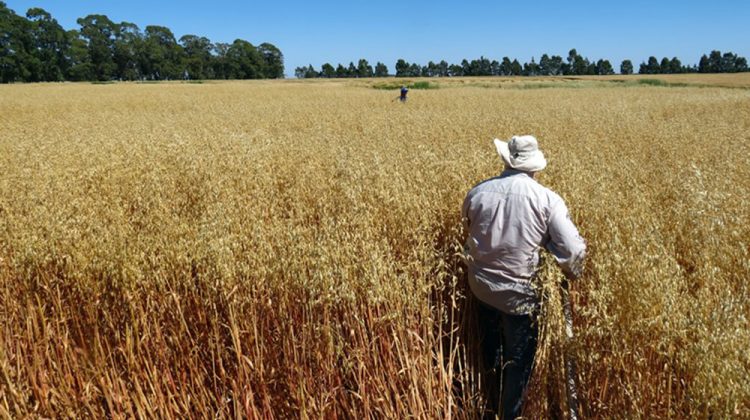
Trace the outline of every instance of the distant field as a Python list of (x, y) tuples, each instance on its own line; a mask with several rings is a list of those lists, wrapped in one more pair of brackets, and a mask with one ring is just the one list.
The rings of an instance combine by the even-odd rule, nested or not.
[[(128, 84), (48, 84), (0, 86), (0, 415), (6, 417), (94, 417), (407, 418), (475, 418), (484, 405), (473, 312), (461, 259), (460, 203), (471, 186), (503, 169), (490, 140), (528, 132), (537, 136), (550, 164), (538, 180), (561, 194), (590, 247), (585, 276), (573, 285), (581, 401), (587, 418), (750, 418), (750, 89), (750, 74), (647, 76), (665, 83), (639, 82), (643, 77), (388, 79)], [(559, 308), (553, 294), (545, 306), (544, 337), (527, 418), (543, 418), (558, 409), (561, 385)], [(427, 81), (437, 89), (411, 89), (408, 103), (393, 102), (398, 91), (373, 88), (376, 84)], [(545, 293), (552, 291), (560, 276), (546, 265), (542, 277)]]

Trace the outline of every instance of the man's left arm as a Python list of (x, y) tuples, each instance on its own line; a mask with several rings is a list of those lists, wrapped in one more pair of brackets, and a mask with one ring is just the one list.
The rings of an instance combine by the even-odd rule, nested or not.
[(584, 240), (580, 235), (577, 229), (570, 218), (568, 210), (564, 203), (561, 200), (552, 207), (549, 219), (548, 228), (550, 239), (546, 246), (549, 251), (553, 254), (566, 277), (570, 279), (576, 279), (582, 274), (583, 264), (586, 254), (586, 245)]

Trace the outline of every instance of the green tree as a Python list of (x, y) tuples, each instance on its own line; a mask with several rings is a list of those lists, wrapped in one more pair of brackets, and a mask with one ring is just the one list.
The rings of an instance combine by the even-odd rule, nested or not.
[(620, 68), (620, 74), (629, 75), (629, 74), (633, 74), (633, 65), (631, 60), (627, 59), (626, 59), (622, 61)]
[(514, 59), (511, 63), (510, 68), (511, 71), (511, 75), (522, 75), (523, 70), (521, 64), (516, 60), (518, 59)]
[(563, 66), (564, 74), (578, 74), (576, 73), (575, 72), (575, 65), (574, 67), (575, 62), (578, 57), (578, 55), (577, 50), (574, 48), (569, 51), (566, 61), (568, 61), (564, 67)]
[(563, 74), (563, 65), (564, 63), (562, 57), (558, 55), (554, 55), (550, 57), (548, 67), (549, 65), (549, 74), (554, 76)]
[(731, 73), (736, 72), (735, 67), (735, 62), (738, 56), (730, 52), (727, 52), (722, 55), (720, 68), (720, 72), (727, 73)]
[(9, 9), (4, 2), (0, 2), (0, 80), (4, 83), (19, 81), (30, 81), (39, 76), (41, 64), (38, 59), (32, 55), (34, 42), (29, 22), (16, 14), (13, 10)]
[(41, 81), (60, 81), (64, 80), (68, 65), (67, 55), (69, 54), (70, 44), (65, 31), (51, 15), (43, 9), (39, 8), (32, 8), (27, 11), (26, 15), (30, 23), (30, 28), (34, 43), (33, 47), (32, 54), (39, 63), (38, 72), (35, 79)]
[(145, 48), (146, 56), (151, 66), (149, 74), (153, 80), (166, 80), (182, 78), (185, 68), (182, 62), (182, 51), (170, 29), (162, 26), (150, 25), (145, 28)]
[(208, 38), (194, 35), (185, 35), (180, 38), (179, 42), (184, 53), (184, 64), (190, 79), (208, 79), (213, 78), (213, 69), (211, 64), (212, 58), (211, 52), (214, 48), (211, 42)]
[(671, 64), (670, 60), (666, 57), (663, 57), (660, 63), (659, 68), (659, 73), (666, 74), (672, 73), (671, 72)]
[(326, 63), (322, 65), (320, 75), (322, 77), (328, 78), (332, 78), (336, 77), (336, 71), (334, 67), (329, 63)]
[(77, 19), (77, 23), (81, 26), (80, 32), (80, 36), (86, 43), (88, 50), (88, 55), (93, 73), (93, 77), (98, 81), (109, 80), (113, 77), (116, 67), (113, 57), (113, 47), (117, 25), (104, 15), (89, 15), (85, 17)]
[(496, 60), (492, 60), (490, 63), (490, 69), (491, 75), (496, 76), (500, 75), (500, 63)]
[(647, 63), (640, 63), (639, 74), (657, 74), (661, 72), (661, 67), (657, 58), (653, 56), (650, 56)]
[(230, 45), (226, 43), (218, 42), (213, 45), (211, 61), (215, 79), (227, 79), (231, 78), (231, 71), (232, 71), (228, 54)]
[(378, 62), (375, 67), (374, 74), (375, 77), (387, 77), (388, 75), (388, 70), (387, 66), (383, 63), (382, 62)]
[(681, 61), (676, 57), (674, 57), (670, 60), (669, 65), (670, 73), (676, 74), (679, 73), (683, 73), (684, 71)]
[(608, 60), (604, 59), (601, 59), (597, 61), (596, 66), (597, 74), (600, 75), (610, 75), (614, 74), (614, 70), (611, 64)]
[(347, 72), (346, 69), (343, 64), (339, 63), (338, 67), (337, 65), (336, 68), (336, 77), (340, 78), (345, 77), (349, 77)]
[(373, 69), (366, 59), (359, 59), (356, 71), (357, 77), (363, 77), (368, 78), (373, 76)]
[(284, 78), (284, 60), (282, 52), (275, 46), (269, 43), (263, 43), (258, 46), (258, 50), (263, 60), (263, 66), (262, 77), (267, 78)]
[(703, 54), (700, 59), (698, 68), (698, 72), (701, 73), (709, 73), (710, 71), (709, 60), (707, 55)]
[(578, 54), (574, 59), (571, 69), (571, 73), (575, 75), (583, 75), (591, 73), (589, 69), (590, 64), (588, 60)]
[(749, 71), (748, 69), (748, 65), (747, 61), (745, 57), (738, 56), (735, 62), (735, 69), (739, 72), (745, 72)]
[(354, 64), (353, 62), (350, 62), (347, 68), (347, 77), (351, 78), (352, 77), (358, 77), (357, 68)]
[(139, 55), (143, 48), (143, 36), (137, 25), (127, 22), (122, 22), (117, 25), (113, 46), (113, 59), (116, 66), (115, 77), (122, 80), (137, 80), (141, 78), (141, 69), (139, 65)]
[(434, 77), (438, 75), (438, 68), (437, 64), (430, 60), (426, 66), (422, 69), (422, 75), (426, 77)]
[(396, 75), (396, 77), (404, 77), (408, 76), (410, 65), (409, 63), (402, 59), (398, 59), (395, 65)]
[(507, 57), (503, 57), (500, 67), (500, 74), (504, 76), (508, 76), (513, 74), (512, 63), (510, 59), (506, 56)]
[(708, 68), (710, 73), (718, 73), (722, 72), (722, 56), (721, 52), (717, 50), (714, 50), (710, 52), (708, 59)]
[(307, 68), (304, 75), (305, 78), (316, 78), (320, 76), (319, 72), (317, 72), (311, 64), (307, 67)]
[(467, 59), (463, 59), (461, 63), (462, 73), (463, 76), (472, 76), (474, 75), (473, 70), (470, 64)]
[(79, 30), (71, 30), (67, 32), (71, 44), (70, 51), (68, 58), (70, 64), (68, 70), (66, 77), (69, 80), (75, 81), (94, 80), (94, 67), (90, 58), (88, 45), (85, 40), (81, 37)]
[(448, 77), (450, 74), (449, 69), (449, 65), (445, 60), (441, 60), (438, 64), (438, 71), (440, 76), (443, 77)]
[(539, 75), (539, 65), (536, 63), (534, 58), (532, 56), (531, 62), (527, 63), (524, 63), (523, 70), (523, 74), (527, 76), (535, 76)]
[(236, 79), (255, 79), (262, 78), (263, 59), (258, 51), (250, 42), (240, 39), (236, 39), (230, 46), (227, 52), (227, 58), (229, 66), (229, 78)]
[(408, 75), (408, 76), (412, 77), (416, 77), (420, 76), (421, 72), (421, 68), (418, 63), (413, 63), (409, 66)]
[(549, 57), (546, 53), (541, 56), (538, 70), (540, 75), (551, 75), (550, 68), (550, 59)]

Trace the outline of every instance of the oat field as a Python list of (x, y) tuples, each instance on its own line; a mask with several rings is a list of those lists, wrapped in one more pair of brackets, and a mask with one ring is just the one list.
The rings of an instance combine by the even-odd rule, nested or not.
[[(396, 90), (373, 89), (373, 80), (134, 84), (45, 84), (0, 86), (0, 417), (225, 418), (478, 418), (485, 404), (486, 376), (479, 367), (475, 316), (462, 261), (461, 201), (471, 186), (503, 169), (490, 140), (518, 134), (536, 134), (550, 164), (537, 179), (563, 196), (590, 249), (584, 277), (572, 284), (576, 337), (570, 348), (577, 358), (580, 400), (585, 418), (749, 418), (750, 408), (750, 74), (715, 83), (711, 78), (680, 79), (679, 85), (600, 79), (469, 79), (429, 81), (438, 89), (411, 90), (408, 103), (393, 102)], [(547, 297), (542, 342), (526, 417), (548, 417), (560, 409), (561, 325), (555, 290), (559, 275), (547, 265), (541, 280)]]

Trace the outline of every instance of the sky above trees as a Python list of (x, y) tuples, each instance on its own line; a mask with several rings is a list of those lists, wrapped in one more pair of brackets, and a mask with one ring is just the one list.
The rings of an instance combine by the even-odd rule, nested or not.
[(76, 19), (92, 14), (102, 14), (117, 22), (132, 22), (144, 29), (148, 25), (160, 25), (170, 28), (177, 38), (187, 34), (199, 34), (217, 42), (231, 43), (237, 38), (251, 40), (255, 45), (268, 41), (283, 51), (287, 76), (293, 76), (295, 67), (328, 62), (345, 64), (366, 57), (371, 63), (382, 62), (391, 67), (399, 59), (421, 63), (444, 60), (457, 63), (482, 56), (496, 58), (507, 56), (526, 61), (546, 53), (564, 56), (573, 47), (585, 56), (606, 58), (616, 65), (626, 58), (637, 64), (651, 57), (677, 57), (685, 64), (698, 64), (701, 55), (713, 50), (730, 51), (742, 56), (750, 56), (750, 2), (744, 0), (684, 1), (670, 0), (657, 1), (635, 0), (627, 2), (584, 1), (566, 2), (541, 0), (534, 2), (517, 2), (494, 0), (463, 2), (412, 0), (383, 0), (379, 2), (299, 1), (270, 2), (215, 0), (211, 2), (191, 0), (147, 1), (142, 0), (114, 1), (5, 0), (9, 8), (22, 16), (29, 8), (40, 7), (51, 13), (65, 29), (77, 28)]

